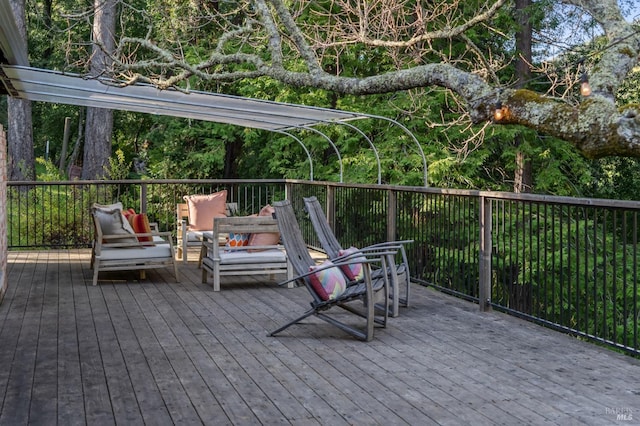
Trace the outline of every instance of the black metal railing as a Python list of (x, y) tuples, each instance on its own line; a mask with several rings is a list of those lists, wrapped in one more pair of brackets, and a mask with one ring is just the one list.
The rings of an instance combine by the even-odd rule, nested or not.
[(305, 215), (303, 197), (316, 195), (326, 209), (328, 218), (343, 245), (360, 247), (384, 240), (414, 239), (407, 252), (413, 281), (477, 302), (481, 309), (495, 308), (567, 332), (579, 335), (640, 356), (638, 271), (640, 256), (638, 242), (640, 202), (585, 199), (520, 194), (379, 185), (365, 185), (287, 180), (257, 181), (214, 180), (177, 180), (173, 181), (10, 182), (8, 201), (8, 242), (11, 249), (50, 247), (88, 246), (93, 236), (88, 207), (94, 202), (109, 203), (117, 200), (146, 213), (164, 230), (175, 230), (175, 206), (186, 194), (209, 193), (224, 189), (229, 190), (228, 201), (237, 203), (243, 214), (255, 213), (265, 204), (286, 198), (291, 200), (309, 246), (318, 248), (319, 243)]
[(586, 199), (492, 192), (305, 182), (289, 182), (288, 193), (294, 206), (301, 206), (303, 196), (317, 195), (332, 219), (336, 234), (343, 245), (363, 246), (384, 239), (414, 239), (407, 252), (413, 280), (474, 301), (483, 309), (492, 308), (508, 312), (550, 327), (619, 348), (629, 353), (640, 355), (640, 291), (638, 276), (640, 264), (640, 248), (638, 244), (640, 202), (630, 201)]
[(8, 215), (8, 245), (10, 249), (39, 248), (89, 247), (93, 238), (93, 226), (89, 214), (92, 203), (109, 204), (118, 201), (123, 203), (124, 208), (131, 208), (148, 214), (150, 221), (158, 223), (160, 230), (176, 231), (176, 204), (184, 202), (182, 196), (192, 194), (207, 194), (224, 189), (228, 190), (227, 201), (238, 203), (240, 214), (257, 213), (262, 206), (285, 197), (284, 181), (198, 180), (125, 180), (119, 181), (28, 182), (9, 182), (7, 199)]

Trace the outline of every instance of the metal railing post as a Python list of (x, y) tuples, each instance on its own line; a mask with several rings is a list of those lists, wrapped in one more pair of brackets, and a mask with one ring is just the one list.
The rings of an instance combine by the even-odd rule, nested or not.
[(145, 183), (141, 184), (140, 195), (140, 212), (145, 213), (147, 213), (147, 185), (148, 184)]
[(491, 200), (484, 196), (480, 196), (479, 233), (480, 244), (479, 263), (479, 307), (481, 311), (487, 311), (491, 309), (491, 266), (492, 244), (492, 215)]
[(388, 204), (387, 209), (387, 241), (393, 241), (397, 240), (397, 193), (393, 190), (388, 190), (387, 193), (387, 199)]
[(329, 223), (331, 228), (335, 233), (335, 213), (336, 209), (335, 194), (335, 187), (331, 186), (332, 185), (327, 185), (326, 195), (327, 199), (326, 198), (327, 213), (326, 211), (328, 223)]

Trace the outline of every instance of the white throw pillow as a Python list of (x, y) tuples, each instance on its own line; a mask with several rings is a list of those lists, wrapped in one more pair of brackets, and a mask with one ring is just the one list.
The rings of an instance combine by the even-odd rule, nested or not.
[[(133, 229), (122, 213), (122, 203), (118, 202), (110, 205), (103, 205), (96, 203), (92, 206), (92, 212), (98, 221), (103, 235), (134, 235), (135, 233)], [(137, 242), (137, 240), (134, 236), (132, 239), (123, 239), (118, 241), (125, 242)]]

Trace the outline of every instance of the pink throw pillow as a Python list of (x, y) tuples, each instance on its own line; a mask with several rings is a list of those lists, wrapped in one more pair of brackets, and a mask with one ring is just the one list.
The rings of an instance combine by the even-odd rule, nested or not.
[(183, 197), (188, 206), (189, 224), (190, 229), (195, 230), (200, 230), (204, 231), (213, 229), (213, 220), (217, 217), (226, 217), (226, 206), (227, 190), (223, 190), (209, 195), (189, 195)]
[[(346, 265), (339, 266), (350, 281), (357, 281), (364, 278), (364, 265), (361, 263), (354, 263)], [(355, 247), (350, 247), (350, 248), (338, 251), (338, 256), (349, 255), (353, 255), (359, 253), (361, 253), (360, 250)], [(362, 256), (354, 256), (350, 257), (347, 261), (351, 261), (360, 260), (365, 261), (366, 257)]]
[[(275, 245), (279, 243), (280, 239), (280, 233), (256, 233), (251, 235), (248, 245), (250, 246), (254, 246)], [(271, 217), (275, 211), (274, 207), (273, 207), (268, 204), (262, 208), (257, 216), (266, 216)]]

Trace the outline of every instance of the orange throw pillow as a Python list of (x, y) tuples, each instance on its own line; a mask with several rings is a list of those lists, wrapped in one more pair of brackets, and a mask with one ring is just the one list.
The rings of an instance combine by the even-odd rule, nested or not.
[(131, 215), (135, 215), (136, 213), (134, 209), (132, 208), (130, 208), (126, 210), (122, 210), (122, 214), (124, 215), (127, 220), (128, 221)]
[[(147, 215), (144, 212), (139, 214), (131, 214), (128, 219), (130, 224), (133, 229), (135, 233), (151, 233), (151, 230)], [(153, 241), (153, 238), (150, 236), (139, 236), (138, 241), (142, 242), (146, 242)]]

